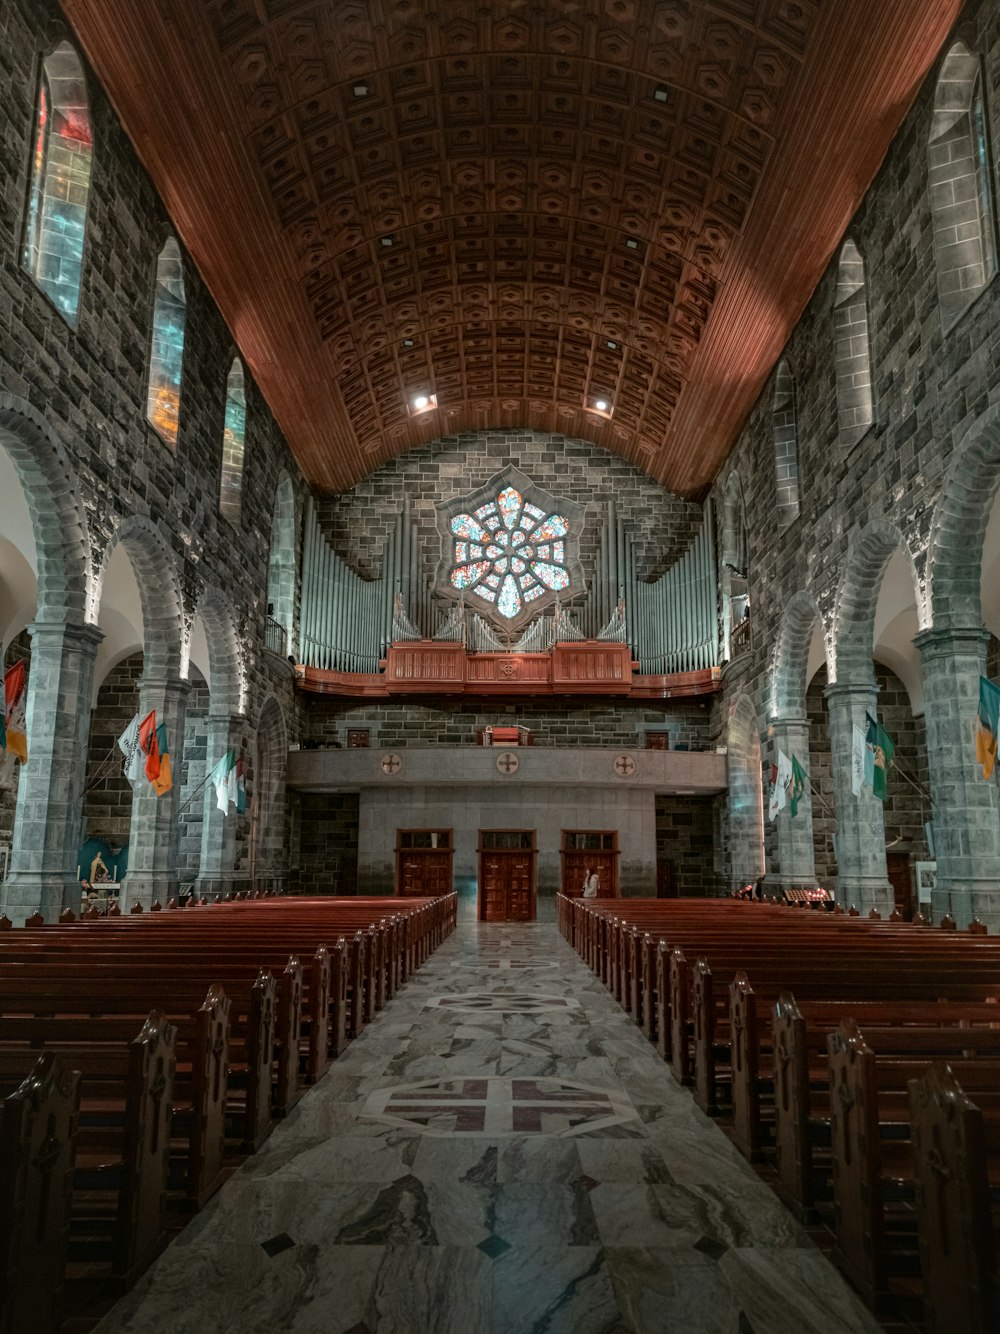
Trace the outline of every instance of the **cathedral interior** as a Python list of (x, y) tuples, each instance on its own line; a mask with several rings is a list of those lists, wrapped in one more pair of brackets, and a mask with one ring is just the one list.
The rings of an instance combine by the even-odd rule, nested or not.
[[(983, 1334), (1000, 1320), (1000, 1040), (1000, 816), (995, 769), (1000, 703), (1000, 0), (29, 0), (0, 0), (0, 637), (6, 686), (0, 754), (0, 1276), (0, 1334), (264, 1334), (563, 1334)], [(794, 1037), (798, 1120), (783, 1106)]]

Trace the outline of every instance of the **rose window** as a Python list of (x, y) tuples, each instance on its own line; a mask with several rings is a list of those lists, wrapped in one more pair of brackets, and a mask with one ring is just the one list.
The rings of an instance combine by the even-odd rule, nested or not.
[(481, 599), (504, 618), (512, 621), (547, 592), (559, 593), (570, 588), (571, 579), (567, 564), (565, 539), (570, 526), (567, 519), (558, 513), (550, 513), (525, 499), (523, 492), (508, 484), (494, 498), (478, 506), (473, 513), (457, 514), (449, 520), (453, 543), (449, 581), (452, 588)]

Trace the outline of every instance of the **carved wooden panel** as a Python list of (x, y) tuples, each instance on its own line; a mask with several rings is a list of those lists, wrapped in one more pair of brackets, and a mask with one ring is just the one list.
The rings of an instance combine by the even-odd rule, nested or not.
[[(64, 5), (309, 478), (321, 488), (340, 489), (410, 446), (462, 429), (524, 425), (594, 440), (631, 459), (676, 492), (695, 494), (713, 478), (961, 5), (952, 0), (566, 0), (528, 6), (520, 0), (338, 0), (64, 0)], [(409, 401), (419, 390), (436, 395), (438, 408), (414, 415)], [(591, 410), (597, 397), (612, 403), (610, 414)]]

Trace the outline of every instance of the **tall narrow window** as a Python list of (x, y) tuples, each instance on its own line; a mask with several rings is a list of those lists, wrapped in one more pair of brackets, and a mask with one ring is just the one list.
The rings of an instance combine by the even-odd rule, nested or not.
[(772, 409), (772, 425), (776, 475), (776, 500), (779, 528), (783, 529), (796, 519), (799, 513), (799, 488), (797, 423), (794, 379), (786, 361), (782, 360), (777, 371)]
[(995, 227), (984, 93), (980, 59), (961, 42), (956, 43), (945, 58), (935, 93), (935, 103), (928, 146), (930, 198), (939, 299), (945, 325), (953, 323), (995, 274), (997, 263)]
[(240, 523), (242, 481), (245, 449), (246, 403), (243, 366), (238, 358), (233, 363), (227, 380), (220, 499), (220, 512), (233, 526)]
[(44, 61), (39, 87), (23, 258), (24, 268), (74, 328), (77, 322), (93, 152), (93, 142), (84, 75), (78, 55), (68, 43), (62, 41)]
[(841, 445), (849, 448), (862, 439), (874, 421), (868, 313), (864, 261), (854, 242), (848, 239), (841, 250), (834, 312), (836, 343), (836, 378), (839, 436)]
[(176, 447), (183, 362), (186, 310), (182, 259), (177, 242), (172, 236), (167, 241), (157, 260), (147, 405), (147, 417), (162, 439), (172, 447)]

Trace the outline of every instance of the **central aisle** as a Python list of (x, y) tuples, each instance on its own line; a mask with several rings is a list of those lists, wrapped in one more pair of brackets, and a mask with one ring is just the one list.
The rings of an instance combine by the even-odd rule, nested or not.
[(623, 1334), (627, 1331), (730, 1334), (877, 1334), (878, 1326), (767, 1188), (673, 1079), (664, 1063), (551, 925), (461, 925), (247, 1163), (99, 1327), (100, 1334), (275, 1334), (279, 1331), (343, 1334)]

